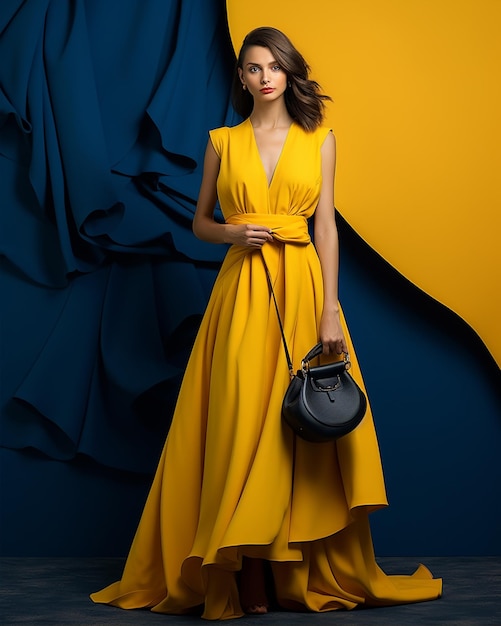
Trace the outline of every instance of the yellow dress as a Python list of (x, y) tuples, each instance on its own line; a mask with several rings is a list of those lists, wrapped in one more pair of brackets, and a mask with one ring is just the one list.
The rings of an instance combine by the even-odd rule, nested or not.
[[(93, 601), (128, 608), (148, 607), (157, 612), (181, 614), (202, 606), (206, 619), (227, 619), (242, 616), (235, 574), (241, 567), (242, 556), (261, 557), (271, 561), (278, 601), (285, 609), (321, 611), (354, 607), (361, 604), (379, 606), (439, 598), (442, 584), (421, 565), (413, 576), (388, 576), (376, 565), (368, 521), (369, 512), (387, 504), (378, 445), (370, 408), (359, 428), (334, 443), (311, 444), (299, 439), (281, 422), (281, 403), (289, 378), (276, 314), (268, 287), (262, 256), (271, 272), (289, 346), (295, 367), (317, 340), (323, 299), (321, 267), (314, 247), (310, 241), (306, 220), (314, 213), (321, 187), (321, 146), (329, 130), (322, 127), (308, 134), (296, 124), (291, 125), (270, 185), (267, 180), (249, 119), (235, 127), (211, 130), (211, 141), (221, 160), (217, 194), (227, 223), (258, 223), (272, 228), (275, 242), (265, 244), (261, 250), (231, 246), (217, 278), (185, 374), (170, 431), (121, 580), (92, 595)], [(352, 374), (363, 388), (363, 381), (344, 320), (342, 320), (352, 362)]]

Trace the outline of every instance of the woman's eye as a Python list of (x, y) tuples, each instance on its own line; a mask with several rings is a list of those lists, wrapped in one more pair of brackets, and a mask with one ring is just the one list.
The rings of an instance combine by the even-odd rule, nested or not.
[(259, 68), (258, 67), (250, 67), (249, 70), (251, 73), (257, 73), (255, 72), (259, 71)]
[(272, 67), (273, 71), (280, 71), (281, 69), (282, 68), (278, 65), (275, 65)]

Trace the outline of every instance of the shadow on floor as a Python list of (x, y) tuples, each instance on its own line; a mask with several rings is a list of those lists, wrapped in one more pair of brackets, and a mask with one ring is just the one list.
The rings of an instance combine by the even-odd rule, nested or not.
[[(82, 626), (134, 625), (199, 626), (203, 623), (199, 618), (162, 615), (143, 610), (126, 611), (112, 607), (92, 604), (87, 594), (119, 579), (124, 560), (115, 558), (2, 558), (0, 562), (0, 624), (4, 626), (19, 625)], [(430, 557), (421, 559), (436, 576), (444, 578), (444, 594), (441, 599), (424, 603), (384, 608), (333, 612), (320, 614), (280, 612), (271, 612), (263, 616), (244, 617), (233, 622), (239, 626), (255, 625), (268, 626), (325, 626), (329, 625), (344, 626), (413, 626), (430, 625), (473, 626), (501, 625), (501, 557)], [(418, 558), (378, 558), (379, 563), (386, 573), (411, 574), (417, 565)]]

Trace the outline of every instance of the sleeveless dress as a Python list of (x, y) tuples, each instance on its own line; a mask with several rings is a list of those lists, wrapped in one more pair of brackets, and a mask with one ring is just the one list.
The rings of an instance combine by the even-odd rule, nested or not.
[[(236, 577), (244, 555), (270, 560), (278, 599), (283, 609), (325, 611), (362, 605), (379, 606), (434, 599), (441, 595), (441, 584), (423, 565), (411, 576), (387, 576), (376, 564), (367, 514), (387, 504), (378, 445), (370, 409), (354, 432), (333, 443), (308, 443), (298, 438), (281, 422), (281, 405), (289, 376), (276, 313), (269, 291), (263, 257), (271, 274), (294, 367), (318, 339), (318, 327), (322, 311), (323, 289), (320, 263), (308, 233), (307, 219), (314, 214), (321, 188), (321, 147), (330, 129), (322, 127), (309, 134), (295, 123), (291, 125), (272, 179), (269, 185), (249, 119), (237, 126), (210, 131), (211, 141), (221, 161), (217, 187), (219, 200), (226, 223), (255, 223), (271, 227), (275, 239), (260, 250), (231, 246), (217, 278), (188, 363), (171, 427), (121, 580), (92, 595), (93, 601), (128, 608), (149, 607), (156, 612), (180, 614), (203, 608), (204, 619), (227, 619), (242, 616)], [(363, 389), (363, 380), (344, 320), (343, 325), (352, 363), (351, 373)]]

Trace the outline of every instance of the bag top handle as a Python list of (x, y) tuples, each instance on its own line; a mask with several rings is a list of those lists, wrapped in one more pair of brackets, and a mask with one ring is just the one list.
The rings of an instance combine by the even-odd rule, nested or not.
[[(309, 361), (318, 356), (322, 353), (323, 349), (323, 344), (319, 341), (305, 356), (302, 361), (302, 368), (308, 368)], [(345, 365), (345, 369), (350, 370), (351, 364), (348, 351), (343, 353), (343, 358)]]

